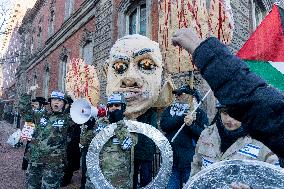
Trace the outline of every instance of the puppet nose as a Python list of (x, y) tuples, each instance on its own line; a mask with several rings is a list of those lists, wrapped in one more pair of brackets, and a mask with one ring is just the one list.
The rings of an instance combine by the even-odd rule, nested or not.
[(126, 78), (122, 79), (121, 83), (121, 87), (124, 88), (128, 87), (141, 88), (142, 86), (141, 81), (140, 83), (137, 79), (128, 77), (129, 78)]

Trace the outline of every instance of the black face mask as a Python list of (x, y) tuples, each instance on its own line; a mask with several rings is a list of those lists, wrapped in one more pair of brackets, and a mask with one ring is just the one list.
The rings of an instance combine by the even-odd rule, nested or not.
[(221, 152), (225, 152), (230, 146), (240, 138), (246, 136), (248, 133), (247, 129), (243, 125), (240, 127), (234, 130), (227, 130), (223, 124), (220, 117), (216, 122), (216, 123), (219, 133), (221, 140)]
[(108, 112), (109, 118), (109, 122), (111, 123), (115, 123), (123, 119), (124, 118), (123, 111), (118, 109), (111, 112)]

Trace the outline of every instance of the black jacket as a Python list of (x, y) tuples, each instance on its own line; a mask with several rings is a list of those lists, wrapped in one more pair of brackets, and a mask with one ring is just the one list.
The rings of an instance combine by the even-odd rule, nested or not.
[(281, 158), (284, 158), (284, 96), (282, 92), (270, 86), (262, 79), (255, 74), (250, 72), (245, 62), (244, 62), (237, 57), (231, 54), (227, 47), (216, 39), (212, 37), (204, 41), (200, 45), (195, 51), (193, 55), (193, 60), (195, 64), (199, 69), (204, 79), (207, 81), (220, 103), (231, 107), (229, 113), (229, 115), (242, 122), (243, 126), (247, 127), (250, 135), (254, 138), (262, 142)]
[[(155, 143), (149, 138), (144, 135), (140, 134), (138, 134), (138, 142), (135, 146), (134, 153), (134, 158), (136, 159), (143, 160), (152, 161), (154, 156), (155, 150)], [(150, 108), (142, 115), (137, 118), (137, 121), (151, 125), (156, 128), (157, 128), (157, 112), (156, 108)]]
[[(191, 126), (185, 126), (171, 145), (173, 152), (173, 162), (176, 167), (177, 165), (179, 169), (190, 169), (191, 164), (193, 156), (195, 152), (195, 146), (193, 140), (196, 142), (198, 139), (201, 133), (204, 128), (204, 125), (208, 125), (208, 119), (204, 111), (198, 108), (197, 112), (196, 119)], [(170, 113), (171, 106), (166, 108), (163, 112), (161, 116), (160, 127), (165, 133), (165, 135), (169, 141), (170, 141), (184, 123), (184, 119), (185, 115), (184, 114), (180, 116), (176, 115), (172, 116)]]
[(70, 127), (69, 128), (68, 132), (70, 136), (71, 140), (68, 144), (67, 147), (67, 163), (68, 161), (67, 168), (65, 169), (72, 171), (72, 172), (78, 170), (80, 167), (80, 150), (79, 146), (80, 140), (80, 135), (81, 131), (80, 126), (81, 125), (75, 124)]

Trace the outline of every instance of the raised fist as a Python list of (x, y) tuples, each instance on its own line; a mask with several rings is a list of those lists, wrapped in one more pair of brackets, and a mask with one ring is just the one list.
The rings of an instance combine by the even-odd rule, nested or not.
[(39, 88), (38, 84), (35, 85), (30, 87), (30, 88), (27, 93), (29, 94)]

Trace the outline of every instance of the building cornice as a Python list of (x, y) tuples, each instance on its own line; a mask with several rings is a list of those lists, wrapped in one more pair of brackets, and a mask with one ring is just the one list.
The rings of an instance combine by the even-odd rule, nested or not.
[(35, 65), (41, 61), (57, 48), (76, 32), (90, 20), (94, 17), (94, 12), (92, 11), (97, 3), (100, 1), (98, 0), (86, 0), (88, 1), (84, 1), (79, 9), (62, 24), (61, 28), (48, 39), (45, 43), (45, 47), (35, 54), (33, 59), (29, 61), (27, 70), (28, 71), (34, 67)]

